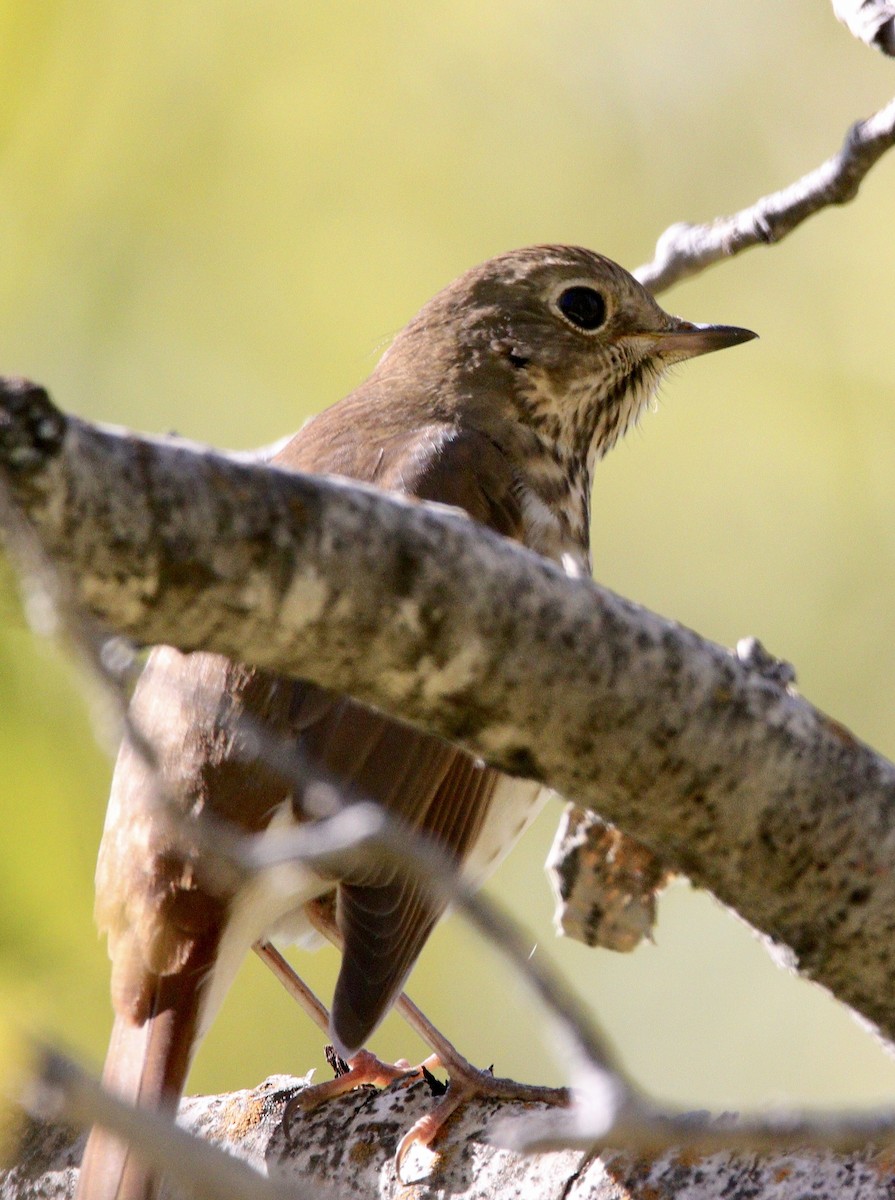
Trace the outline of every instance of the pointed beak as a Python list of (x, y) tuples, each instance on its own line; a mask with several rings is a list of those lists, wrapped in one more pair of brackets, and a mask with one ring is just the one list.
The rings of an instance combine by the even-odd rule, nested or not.
[(736, 326), (695, 324), (678, 318), (671, 318), (670, 326), (656, 337), (655, 352), (659, 357), (668, 362), (684, 360), (755, 339), (758, 335), (750, 330)]

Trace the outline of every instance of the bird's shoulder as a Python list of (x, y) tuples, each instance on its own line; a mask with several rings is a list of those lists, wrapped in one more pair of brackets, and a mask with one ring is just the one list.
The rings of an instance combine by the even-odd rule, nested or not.
[(511, 457), (488, 432), (455, 412), (440, 412), (412, 399), (391, 398), (375, 390), (360, 390), (308, 421), (273, 460), (278, 466), (300, 471), (343, 476), (422, 500), (450, 505), (507, 537), (524, 541), (524, 525), (519, 474)]

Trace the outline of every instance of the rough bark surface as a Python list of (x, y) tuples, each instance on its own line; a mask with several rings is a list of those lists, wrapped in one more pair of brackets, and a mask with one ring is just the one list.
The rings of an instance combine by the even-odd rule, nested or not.
[(555, 567), (455, 514), (330, 479), (297, 476), (178, 443), (139, 438), (62, 416), (42, 389), (9, 381), (0, 392), (0, 474), (54, 561), (70, 574), (81, 602), (111, 628), (143, 642), (217, 651), (331, 686), (459, 742), (498, 767), (543, 781), (631, 834), (791, 952), (792, 962), (892, 1036), (895, 1027), (895, 767), (770, 674), (698, 635)]
[[(411, 1157), (405, 1168), (406, 1185), (394, 1178), (393, 1156), (398, 1137), (432, 1105), (426, 1084), (384, 1092), (362, 1089), (329, 1103), (301, 1120), (294, 1146), (286, 1145), (281, 1125), (283, 1107), (304, 1081), (276, 1075), (254, 1089), (220, 1096), (189, 1098), (182, 1103), (180, 1121), (187, 1129), (221, 1146), (284, 1185), (297, 1184), (305, 1194), (324, 1184), (338, 1195), (363, 1200), (413, 1196), (418, 1200), (449, 1196), (459, 1200), (484, 1200), (495, 1197), (522, 1196), (548, 1200), (712, 1200), (722, 1195), (732, 1200), (800, 1200), (808, 1194), (846, 1200), (890, 1200), (893, 1160), (870, 1152), (862, 1156), (782, 1154), (765, 1156), (717, 1154), (701, 1158), (673, 1153), (646, 1160), (608, 1152), (601, 1155), (564, 1151), (524, 1157), (488, 1143), (498, 1121), (521, 1108), (492, 1102), (472, 1103), (447, 1129), (434, 1158)], [(0, 1175), (0, 1200), (65, 1200), (73, 1195), (84, 1138), (63, 1127), (33, 1120), (26, 1126), (23, 1153), (17, 1166)], [(181, 1200), (181, 1194), (166, 1189), (161, 1200)]]

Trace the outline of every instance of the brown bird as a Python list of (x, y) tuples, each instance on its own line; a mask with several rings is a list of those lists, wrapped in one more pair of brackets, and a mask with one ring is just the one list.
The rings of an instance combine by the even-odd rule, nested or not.
[[(755, 334), (730, 326), (698, 326), (668, 315), (627, 271), (598, 254), (577, 247), (539, 246), (505, 254), (467, 272), (428, 303), (397, 337), (368, 379), (348, 397), (307, 423), (274, 459), (279, 467), (344, 476), (461, 509), (474, 519), (581, 574), (590, 572), (589, 521), (591, 478), (595, 463), (640, 416), (666, 369), (676, 362), (748, 340)], [(386, 867), (349, 873), (334, 882), (292, 865), (224, 894), (207, 888), (191, 854), (152, 815), (158, 788), (145, 761), (125, 742), (118, 758), (97, 871), (97, 920), (109, 939), (115, 1021), (103, 1079), (134, 1105), (173, 1109), (180, 1097), (191, 1060), (245, 954), (257, 940), (276, 935), (299, 941), (309, 927), (306, 905), (335, 890), (343, 954), (331, 1014), (331, 1036), (346, 1058), (363, 1046), (397, 996), (442, 910), (411, 877)], [(156, 748), (162, 785), (189, 821), (209, 812), (248, 832), (304, 819), (301, 796), (264, 761), (245, 761), (231, 719), (245, 713), (298, 742), (307, 760), (442, 844), (471, 880), (481, 881), (531, 820), (543, 794), (538, 785), (503, 775), (448, 744), (308, 683), (273, 676), (220, 657), (159, 647), (152, 653), (133, 696), (132, 715)], [(125, 1147), (95, 1129), (85, 1155), (79, 1189), (81, 1200), (146, 1200), (155, 1184)]]

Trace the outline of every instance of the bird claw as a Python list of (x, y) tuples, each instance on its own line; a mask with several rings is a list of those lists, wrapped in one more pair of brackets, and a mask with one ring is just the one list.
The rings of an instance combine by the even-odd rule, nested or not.
[(438, 1089), (444, 1086), (431, 1073), (429, 1068), (443, 1066), (438, 1054), (415, 1067), (403, 1059), (393, 1063), (384, 1062), (368, 1051), (362, 1050), (347, 1063), (347, 1070), (328, 1081), (304, 1088), (289, 1100), (283, 1112), (282, 1124), (287, 1141), (294, 1143), (291, 1126), (297, 1113), (308, 1113), (324, 1103), (363, 1085), (385, 1087), (395, 1084), (403, 1085), (421, 1079), (427, 1083), (433, 1095), (440, 1097), (432, 1109), (414, 1123), (400, 1139), (394, 1157), (395, 1172), (399, 1184), (406, 1186), (424, 1181), (429, 1172), (417, 1179), (406, 1179), (403, 1173), (406, 1157), (414, 1146), (428, 1150), (434, 1156), (431, 1146), (451, 1116), (470, 1100), (477, 1097), (490, 1097), (556, 1104), (569, 1103), (566, 1089), (533, 1086), (494, 1076), (492, 1069), (478, 1070), (455, 1051), (441, 1056), (448, 1059), (449, 1080), (442, 1095)]
[(399, 1184), (406, 1186), (424, 1181), (426, 1174), (417, 1179), (406, 1179), (402, 1173), (405, 1158), (412, 1147), (416, 1145), (431, 1151), (431, 1144), (441, 1131), (450, 1116), (474, 1095), (474, 1090), (463, 1086), (455, 1089), (453, 1084), (449, 1084), (447, 1092), (435, 1107), (415, 1122), (399, 1141), (395, 1154), (394, 1163), (396, 1175)]
[[(284, 1110), (282, 1121), (286, 1139), (292, 1142), (291, 1125), (297, 1113), (308, 1113), (327, 1101), (338, 1097), (358, 1087), (371, 1085), (383, 1088), (396, 1083), (405, 1084), (420, 1078), (424, 1069), (424, 1065), (414, 1067), (407, 1060), (401, 1059), (394, 1063), (384, 1062), (368, 1051), (361, 1050), (349, 1060), (345, 1069), (340, 1071), (333, 1079), (304, 1088), (289, 1100)], [(335, 1070), (340, 1069), (333, 1064)]]
[[(414, 1123), (401, 1139), (396, 1150), (394, 1162), (398, 1184), (405, 1186), (422, 1182), (426, 1176), (415, 1179), (406, 1179), (403, 1174), (404, 1161), (414, 1145), (430, 1150), (434, 1157), (431, 1146), (451, 1116), (472, 1099), (479, 1097), (488, 1097), (564, 1105), (570, 1100), (567, 1089), (521, 1084), (509, 1079), (495, 1077), (492, 1070), (478, 1070), (459, 1056), (451, 1067), (451, 1073), (445, 1094), (430, 1111)], [(424, 1077), (430, 1074), (424, 1068)]]

